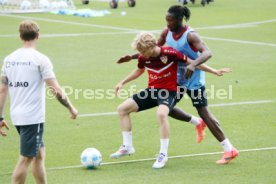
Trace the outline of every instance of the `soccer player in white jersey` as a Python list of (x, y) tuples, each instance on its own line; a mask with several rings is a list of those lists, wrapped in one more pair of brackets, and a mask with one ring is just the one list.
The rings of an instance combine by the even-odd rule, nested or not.
[(78, 113), (77, 109), (72, 104), (66, 95), (62, 90), (54, 74), (52, 64), (48, 57), (35, 50), (39, 35), (39, 28), (36, 22), (25, 20), (19, 26), (20, 37), (23, 42), (23, 47), (16, 50), (6, 57), (3, 64), (1, 74), (0, 99), (0, 125), (6, 125), (3, 115), (5, 102), (8, 92), (10, 97), (10, 111), (11, 119), (17, 130), (20, 136), (20, 156), (12, 176), (12, 184), (25, 183), (29, 165), (32, 164), (32, 172), (37, 184), (43, 184), (47, 183), (46, 173), (44, 159), (45, 161), (45, 149), (43, 141), (43, 127), (45, 120), (45, 83), (49, 86), (53, 93), (62, 105), (63, 105), (69, 110), (72, 120), (76, 118)]

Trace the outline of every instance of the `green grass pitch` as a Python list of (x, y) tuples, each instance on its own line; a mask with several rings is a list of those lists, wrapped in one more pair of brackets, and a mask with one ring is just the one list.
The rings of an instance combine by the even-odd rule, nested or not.
[[(222, 77), (217, 77), (206, 73), (207, 88), (224, 89), (228, 91), (230, 85), (232, 92), (232, 99), (210, 99), (208, 104), (252, 103), (228, 106), (210, 106), (211, 110), (220, 121), (223, 129), (230, 141), (240, 150), (267, 148), (275, 148), (271, 150), (242, 152), (239, 157), (228, 165), (224, 166), (216, 165), (215, 161), (220, 158), (221, 154), (187, 157), (170, 159), (164, 169), (154, 171), (151, 167), (154, 161), (145, 161), (115, 164), (106, 164), (94, 170), (87, 170), (81, 167), (67, 168), (80, 165), (80, 154), (86, 147), (94, 147), (100, 150), (103, 156), (103, 163), (137, 160), (155, 157), (159, 150), (159, 132), (154, 109), (141, 113), (133, 114), (133, 141), (137, 152), (132, 156), (115, 160), (109, 159), (109, 154), (115, 151), (120, 145), (122, 140), (119, 125), (119, 121), (117, 115), (106, 115), (90, 117), (80, 117), (75, 121), (70, 120), (68, 112), (56, 100), (47, 99), (47, 111), (44, 137), (47, 152), (46, 163), (49, 184), (120, 184), (124, 183), (131, 184), (151, 183), (194, 184), (242, 184), (246, 183), (267, 184), (275, 183), (276, 177), (276, 91), (276, 0), (216, 0), (208, 6), (202, 8), (198, 0), (195, 5), (189, 4), (192, 13), (191, 20), (187, 23), (198, 31), (213, 53), (213, 57), (208, 61), (209, 65), (216, 68), (225, 67), (231, 67), (233, 72)], [(119, 65), (115, 63), (116, 59), (125, 54), (132, 53), (130, 45), (137, 31), (142, 30), (161, 30), (166, 26), (165, 13), (170, 5), (177, 4), (176, 0), (137, 0), (136, 8), (129, 8), (126, 2), (120, 2), (118, 9), (110, 10), (112, 14), (104, 17), (96, 18), (86, 18), (48, 14), (34, 14), (0, 15), (0, 56), (1, 60), (12, 51), (21, 46), (21, 42), (18, 38), (18, 24), (24, 19), (28, 18), (36, 20), (39, 24), (41, 29), (41, 37), (37, 49), (50, 57), (54, 65), (54, 69), (58, 79), (62, 86), (72, 86), (76, 91), (69, 96), (81, 114), (115, 112), (117, 107), (123, 100), (118, 98), (106, 99), (85, 98), (84, 90), (111, 89), (136, 66), (135, 62)], [(188, 155), (218, 152), (223, 150), (208, 129), (206, 139), (200, 144), (195, 144), (195, 131), (193, 126), (185, 123), (170, 119), (171, 130), (169, 156)], [(11, 182), (11, 174), (17, 161), (19, 153), (19, 137), (9, 118), (9, 104), (5, 109), (5, 116), (11, 127), (7, 137), (0, 137), (0, 184), (7, 184)], [(81, 1), (75, 1), (77, 8), (109, 9), (108, 3), (91, 1), (88, 6), (81, 5)], [(143, 89), (148, 81), (146, 75), (125, 86), (126, 90), (133, 84), (138, 89)], [(178, 106), (195, 115), (197, 114), (189, 99), (182, 99)], [(30, 184), (35, 183), (30, 171), (26, 183)], [(126, 16), (121, 16), (122, 11), (127, 12)], [(257, 102), (267, 100), (262, 103)]]

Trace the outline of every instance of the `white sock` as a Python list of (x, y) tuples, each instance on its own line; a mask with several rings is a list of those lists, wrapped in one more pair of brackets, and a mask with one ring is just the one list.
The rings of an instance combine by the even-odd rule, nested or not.
[(123, 141), (123, 145), (128, 146), (132, 146), (132, 131), (127, 132), (129, 131), (122, 131)]
[(169, 139), (160, 139), (160, 153), (162, 153), (166, 155), (168, 155), (168, 149), (169, 143)]
[(200, 124), (200, 119), (194, 116), (193, 115), (190, 121), (192, 124), (196, 126)]
[(219, 144), (223, 145), (222, 146), (224, 150), (225, 151), (229, 152), (230, 151), (234, 148), (233, 147), (229, 140), (227, 138)]

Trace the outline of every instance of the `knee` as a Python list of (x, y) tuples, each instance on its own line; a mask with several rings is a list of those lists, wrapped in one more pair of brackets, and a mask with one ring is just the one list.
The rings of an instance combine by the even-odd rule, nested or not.
[(129, 113), (127, 108), (125, 108), (127, 107), (122, 104), (121, 104), (117, 107), (117, 111), (120, 116), (121, 116), (125, 115)]
[(161, 122), (167, 119), (168, 115), (167, 114), (163, 112), (157, 111), (156, 115), (158, 120), (162, 121)]
[(30, 164), (33, 159), (32, 157), (26, 157), (22, 156), (20, 159), (20, 164), (26, 165)]

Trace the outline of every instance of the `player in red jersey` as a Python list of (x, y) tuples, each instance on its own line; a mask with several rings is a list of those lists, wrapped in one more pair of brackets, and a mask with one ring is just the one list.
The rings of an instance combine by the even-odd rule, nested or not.
[[(118, 94), (123, 85), (131, 81), (136, 79), (143, 74), (146, 69), (148, 72), (148, 87), (144, 90), (134, 95), (118, 106), (118, 112), (120, 119), (123, 138), (123, 143), (117, 152), (110, 155), (111, 158), (118, 158), (122, 156), (133, 154), (135, 151), (132, 142), (132, 131), (130, 113), (146, 110), (158, 106), (156, 114), (160, 127), (160, 152), (155, 162), (152, 167), (157, 169), (164, 167), (168, 159), (169, 131), (168, 115), (170, 111), (176, 104), (177, 78), (177, 62), (189, 63), (193, 61), (181, 53), (169, 47), (161, 47), (157, 46), (157, 41), (153, 34), (146, 32), (144, 32), (137, 35), (132, 45), (133, 48), (138, 50), (140, 54), (138, 58), (138, 63), (137, 68), (133, 71), (124, 79), (117, 84), (115, 90), (116, 94)], [(194, 61), (195, 65), (201, 64)]]
[[(187, 21), (189, 20), (191, 13), (187, 7), (175, 5), (170, 7), (166, 15), (167, 28), (162, 32), (161, 36), (158, 41), (158, 45), (164, 45), (165, 43), (191, 58), (197, 60), (206, 61), (212, 56), (211, 52), (207, 46), (196, 32), (187, 25), (183, 25), (183, 19)], [(231, 143), (224, 133), (218, 121), (208, 108), (207, 99), (205, 93), (205, 79), (201, 77), (205, 75), (200, 71), (195, 69), (193, 76), (188, 81), (182, 77), (187, 71), (183, 65), (179, 62), (179, 69), (178, 82), (180, 86), (186, 88), (187, 93), (190, 97), (192, 101), (194, 107), (197, 109), (198, 113), (216, 139), (219, 141), (224, 150), (224, 153), (221, 159), (215, 163), (222, 164), (227, 164), (238, 156), (238, 151)], [(190, 115), (178, 108), (173, 108), (175, 109), (171, 110), (169, 116), (182, 121), (189, 121), (193, 119), (193, 116)], [(130, 56), (127, 55), (119, 59), (117, 63), (127, 62), (132, 59), (135, 59), (136, 55)], [(186, 69), (189, 68), (189, 73), (194, 65), (188, 65)], [(201, 97), (199, 98), (194, 98), (194, 96)], [(207, 70), (203, 70), (203, 71), (211, 72)], [(199, 138), (201, 136), (196, 136)]]

